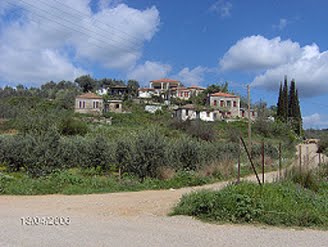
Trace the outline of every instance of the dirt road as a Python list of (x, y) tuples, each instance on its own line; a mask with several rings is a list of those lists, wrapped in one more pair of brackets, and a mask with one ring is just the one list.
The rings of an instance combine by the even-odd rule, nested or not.
[[(229, 182), (222, 182), (210, 185), (174, 190), (148, 191), (105, 194), (66, 196), (62, 195), (30, 196), (0, 196), (0, 246), (327, 246), (328, 240), (328, 232), (309, 230), (300, 230), (234, 225), (215, 225), (203, 223), (188, 217), (167, 217), (166, 215), (184, 193), (203, 188), (214, 189), (221, 189)], [(36, 216), (40, 217), (51, 216), (70, 216), (70, 224), (65, 226), (44, 226), (38, 225), (30, 226), (21, 224), (21, 217)], [(309, 144), (302, 147), (302, 152), (308, 148), (309, 158), (309, 165), (314, 165), (318, 162), (315, 145)], [(266, 174), (266, 180), (271, 181), (278, 176), (276, 172)], [(253, 176), (246, 179), (254, 180)]]

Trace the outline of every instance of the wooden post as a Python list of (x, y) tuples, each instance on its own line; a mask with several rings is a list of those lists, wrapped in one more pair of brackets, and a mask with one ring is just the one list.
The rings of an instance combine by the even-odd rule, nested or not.
[(251, 111), (250, 113), (251, 108), (250, 91), (250, 85), (247, 85), (248, 104), (248, 149), (250, 156), (251, 154), (252, 147), (251, 144), (252, 146), (251, 135)]
[(264, 154), (265, 156), (264, 151), (265, 151), (264, 148), (264, 141), (262, 141), (262, 153), (261, 151), (262, 155), (262, 184), (264, 184), (264, 183), (265, 177), (264, 179), (265, 173), (265, 159)]
[(299, 148), (299, 170), (301, 174), (302, 171), (302, 146), (300, 143)]
[(241, 136), (240, 139), (241, 140), (246, 152), (250, 162), (253, 170), (256, 176), (257, 180), (260, 186), (261, 184), (262, 186), (260, 179), (258, 175), (255, 167), (253, 163), (252, 159), (248, 150), (246, 144)]
[(310, 163), (309, 154), (309, 148), (310, 147), (306, 146), (306, 159), (307, 165), (306, 163), (307, 167), (309, 167)]
[(241, 183), (240, 182), (240, 178), (241, 166), (241, 141), (239, 141), (238, 157), (238, 161), (237, 174), (237, 184)]
[(319, 167), (321, 163), (321, 153), (318, 153), (319, 159), (319, 165), (318, 163)]
[(280, 141), (279, 146), (279, 179), (281, 179), (282, 173), (281, 175), (282, 163), (282, 145)]

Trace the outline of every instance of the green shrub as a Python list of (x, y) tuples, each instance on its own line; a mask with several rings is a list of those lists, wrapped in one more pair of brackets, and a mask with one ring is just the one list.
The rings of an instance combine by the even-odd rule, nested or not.
[(260, 186), (254, 183), (242, 183), (238, 185), (230, 185), (220, 191), (203, 191), (195, 192), (183, 196), (178, 205), (174, 209), (172, 213), (174, 215), (180, 214), (199, 217), (198, 218), (211, 221), (241, 223), (246, 222), (255, 222), (273, 225), (302, 226), (328, 227), (328, 199), (327, 195), (321, 195), (302, 188), (295, 184), (288, 182), (268, 184)]

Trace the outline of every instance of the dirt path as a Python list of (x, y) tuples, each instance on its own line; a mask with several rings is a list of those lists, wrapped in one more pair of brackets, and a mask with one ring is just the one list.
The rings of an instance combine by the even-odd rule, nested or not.
[[(267, 229), (250, 226), (222, 225), (222, 226), (206, 224), (193, 220), (189, 217), (166, 217), (167, 214), (183, 194), (191, 191), (205, 188), (210, 189), (221, 189), (230, 182), (222, 182), (198, 187), (171, 190), (149, 191), (69, 196), (63, 195), (28, 196), (0, 196), (0, 246), (219, 246), (233, 246), (237, 245), (250, 246), (281, 246), (281, 242), (286, 246), (325, 246), (328, 242), (328, 232), (308, 230), (297, 231), (289, 229), (267, 228)], [(70, 216), (71, 222), (69, 226), (21, 226), (21, 217), (28, 216)], [(309, 144), (301, 149), (308, 147), (311, 167), (318, 163), (315, 145)], [(276, 178), (277, 172), (267, 173), (265, 178), (269, 182)], [(246, 178), (250, 180), (255, 180), (254, 176)]]

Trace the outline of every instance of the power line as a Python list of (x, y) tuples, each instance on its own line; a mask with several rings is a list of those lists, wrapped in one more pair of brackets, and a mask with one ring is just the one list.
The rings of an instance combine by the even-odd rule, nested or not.
[[(115, 30), (125, 34), (133, 39), (134, 39), (139, 42), (140, 42), (140, 38), (137, 37), (121, 30), (115, 27), (116, 26), (109, 25), (109, 24), (96, 19), (95, 21), (103, 24)], [(78, 10), (73, 8), (66, 4), (58, 1), (59, 0), (52, 0), (56, 2), (57, 2), (74, 11), (80, 13), (79, 17), (80, 16), (82, 16), (89, 17), (89, 16), (81, 11)]]
[[(121, 50), (125, 50), (128, 53), (138, 56), (138, 54), (127, 49), (114, 44), (108, 43), (107, 40), (101, 40), (97, 37), (95, 37), (78, 29), (72, 27), (67, 25), (67, 21), (65, 22), (60, 22), (41, 14), (39, 13), (41, 12), (36, 12), (35, 9), (38, 9), (44, 12), (49, 14), (53, 17), (58, 18), (61, 20), (63, 19), (53, 14), (52, 13), (41, 8), (36, 7), (22, 0), (18, 0), (30, 6), (34, 11), (30, 10), (32, 9), (26, 10), (37, 16), (41, 18), (49, 20), (51, 22), (53, 22), (63, 26), (72, 31), (72, 30), (79, 33), (89, 37), (94, 40), (102, 43), (106, 43), (109, 46), (113, 46)], [(8, 0), (4, 0), (8, 3), (16, 7), (22, 7), (18, 5), (10, 3)], [(103, 49), (105, 49), (108, 47), (101, 47), (97, 45), (93, 44), (96, 46)], [(85, 30), (94, 32), (93, 30), (89, 30), (85, 28), (82, 29), (86, 29)], [(68, 22), (69, 22), (74, 25), (76, 24), (68, 20)], [(117, 41), (112, 40), (115, 42)]]
[[(131, 42), (136, 46), (138, 46), (141, 41), (140, 39), (136, 40), (138, 39), (131, 40), (133, 39), (124, 37), (119, 33), (115, 33), (115, 36), (121, 39), (126, 41)], [(69, 15), (70, 17), (72, 14), (72, 13), (61, 9), (56, 6), (50, 5), (43, 1), (39, 0), (41, 2), (45, 5), (51, 8), (56, 9), (62, 13), (65, 13)], [(86, 17), (89, 19), (91, 18), (89, 16), (85, 14), (86, 15), (82, 15), (76, 14), (77, 18), (85, 16)], [(93, 27), (97, 28), (103, 31), (106, 32), (110, 31), (99, 27), (95, 25)], [(68, 8), (76, 12), (80, 12), (76, 10), (65, 4), (61, 4), (64, 5)], [(123, 32), (120, 30), (116, 29), (117, 31), (118, 32)], [(102, 23), (104, 24), (107, 26), (109, 26), (105, 24), (106, 23)], [(91, 30), (92, 31), (96, 33), (95, 31)], [(91, 21), (89, 21), (90, 23), (91, 25)], [(114, 40), (117, 41), (119, 40)], [(23, 0), (19, 0), (21, 1)], [(105, 38), (107, 38), (106, 36)]]
[[(115, 42), (117, 42), (118, 41), (114, 40), (113, 39), (98, 33), (91, 29), (86, 28), (82, 26), (76, 25), (78, 23), (75, 23), (68, 19), (64, 19), (61, 17), (57, 15), (54, 15), (53, 13), (38, 7), (23, 0), (17, 0), (28, 5), (35, 9), (37, 9), (46, 13), (52, 16), (52, 17), (59, 18), (67, 23), (67, 22), (72, 24), (78, 27), (83, 29), (81, 30), (87, 30), (85, 31), (94, 33), (99, 36), (102, 36), (106, 39), (101, 39), (97, 38), (99, 41), (108, 43), (109, 44), (107, 41), (107, 39), (109, 39)], [(120, 49), (122, 49), (123, 48), (113, 44), (110, 44), (112, 45)], [(52, 20), (48, 18), (48, 20), (52, 21)], [(88, 36), (92, 37), (91, 35)], [(81, 32), (80, 29), (79, 31)], [(132, 48), (131, 46), (130, 48)], [(128, 49), (127, 51), (129, 51)]]

